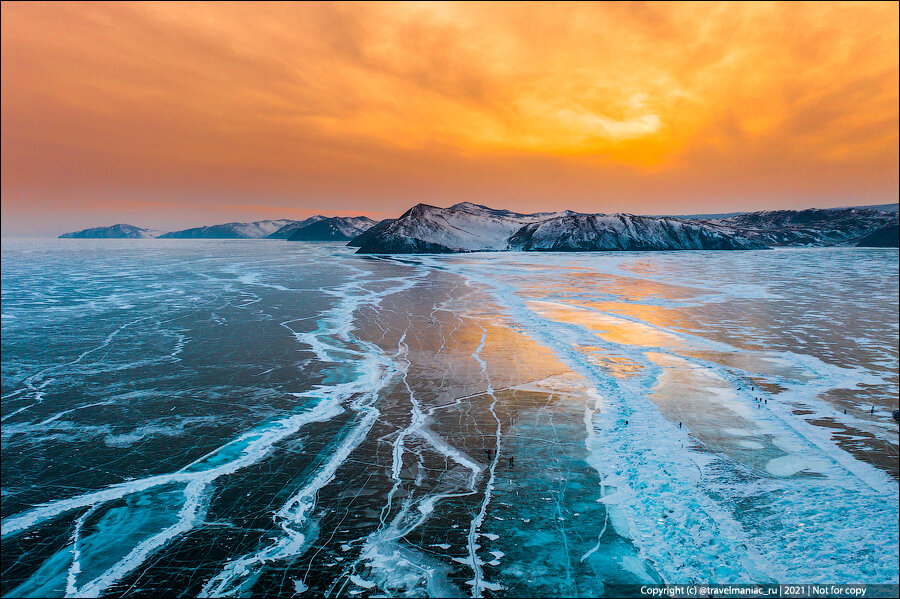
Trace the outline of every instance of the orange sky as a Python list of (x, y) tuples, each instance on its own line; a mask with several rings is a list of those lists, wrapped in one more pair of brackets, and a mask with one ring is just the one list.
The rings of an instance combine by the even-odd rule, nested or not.
[(590, 212), (685, 213), (896, 202), (898, 190), (898, 3), (498, 4), (53, 4), (2, 2), (2, 223), (4, 235), (56, 232), (119, 222), (170, 229), (235, 220), (296, 217), (317, 213), (395, 216), (418, 201), (444, 205), (466, 200), (523, 211), (569, 208)]

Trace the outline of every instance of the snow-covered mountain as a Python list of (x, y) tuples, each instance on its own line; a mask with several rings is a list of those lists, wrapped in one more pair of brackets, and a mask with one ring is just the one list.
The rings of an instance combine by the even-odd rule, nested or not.
[(288, 241), (346, 241), (351, 240), (372, 227), (377, 222), (367, 217), (360, 216), (358, 217), (334, 217), (322, 219), (292, 231), (287, 238)]
[(256, 239), (268, 236), (286, 225), (296, 222), (290, 219), (281, 219), (277, 220), (266, 220), (247, 223), (235, 222), (194, 228), (167, 233), (159, 236), (160, 238), (181, 239)]
[(844, 209), (817, 209), (766, 211), (746, 213), (722, 219), (703, 221), (708, 224), (761, 243), (774, 246), (820, 246), (853, 245), (863, 237), (883, 226), (898, 222), (898, 213), (862, 208), (848, 208)]
[(166, 233), (125, 224), (93, 228), (61, 235), (65, 238), (259, 239), (264, 238), (315, 241), (351, 240), (347, 245), (359, 247), (358, 253), (433, 253), (516, 250), (531, 251), (582, 251), (688, 249), (749, 249), (770, 246), (821, 246), (854, 245), (895, 243), (898, 212), (861, 207), (820, 209), (767, 211), (724, 215), (718, 218), (637, 216), (626, 214), (585, 214), (568, 211), (525, 214), (464, 202), (445, 208), (418, 203), (398, 218), (376, 222), (366, 217), (327, 217), (318, 215), (299, 221), (287, 219), (213, 225)]
[(67, 233), (58, 236), (61, 238), (90, 238), (94, 239), (105, 238), (154, 238), (163, 234), (162, 231), (147, 229), (128, 224), (118, 224), (110, 226), (91, 228), (75, 232)]
[(396, 221), (398, 219), (387, 219), (380, 221), (359, 235), (350, 240), (347, 244), (347, 246), (354, 247), (361, 247), (367, 243), (372, 238)]
[(327, 217), (320, 215), (316, 215), (305, 219), (297, 221), (292, 221), (266, 236), (267, 238), (274, 239), (287, 239), (294, 231), (319, 221), (326, 219)]
[(762, 249), (764, 245), (699, 223), (668, 218), (660, 218), (622, 214), (607, 215), (601, 214), (571, 214), (526, 225), (508, 239), (509, 248), (530, 251), (589, 251), (719, 249), (723, 250)]
[(418, 204), (397, 219), (379, 228), (360, 248), (359, 253), (439, 253), (473, 251), (495, 251), (508, 249), (508, 238), (525, 225), (568, 214), (572, 212), (528, 214), (521, 214), (505, 210), (498, 210), (467, 202), (454, 205), (448, 208), (441, 208), (425, 204)]
[(696, 222), (627, 215), (601, 215), (581, 214), (570, 211), (551, 213), (521, 214), (463, 202), (445, 209), (423, 204), (416, 205), (395, 221), (380, 223), (366, 234), (366, 238), (353, 240), (352, 245), (359, 245), (358, 253), (436, 253), (515, 250), (534, 251), (567, 251), (697, 249), (744, 249), (763, 248), (762, 244), (747, 241), (729, 231)]

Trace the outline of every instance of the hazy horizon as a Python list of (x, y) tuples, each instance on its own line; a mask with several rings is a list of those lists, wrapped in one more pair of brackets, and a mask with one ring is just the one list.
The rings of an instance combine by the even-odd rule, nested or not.
[[(71, 229), (38, 233), (21, 232), (3, 233), (2, 238), (6, 239), (29, 238), (51, 238), (63, 234), (93, 228), (101, 228), (123, 224), (136, 226), (147, 229), (153, 229), (165, 232), (176, 231), (207, 226), (240, 222), (255, 222), (269, 220), (291, 219), (291, 217), (274, 217), (255, 219), (251, 221), (241, 221), (234, 219), (225, 221), (205, 222), (181, 226), (171, 229), (162, 229), (146, 226), (138, 222), (100, 222), (77, 230)], [(691, 217), (701, 215), (720, 215), (748, 212), (739, 210), (734, 212), (724, 213), (686, 213), (672, 212), (665, 214), (648, 214), (644, 216), (682, 216)], [(828, 207), (810, 206), (801, 209), (826, 209), (881, 207), (897, 206), (898, 202), (875, 205), (861, 205)], [(319, 212), (313, 211), (309, 216), (320, 215), (327, 217), (342, 216), (372, 216), (367, 214), (339, 214), (324, 210)], [(384, 217), (383, 218), (395, 218), (400, 216), (403, 212)], [(497, 209), (510, 209), (505, 206), (488, 206)], [(295, 220), (302, 220), (308, 216), (299, 216)], [(440, 207), (449, 207), (449, 204)], [(376, 221), (382, 218), (374, 218)]]

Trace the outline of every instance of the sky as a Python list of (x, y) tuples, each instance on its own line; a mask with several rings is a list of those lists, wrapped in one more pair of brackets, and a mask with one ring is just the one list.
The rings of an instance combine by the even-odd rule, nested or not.
[(898, 201), (898, 3), (347, 3), (253, 4), (227, 3), (26, 3), (2, 2), (2, 235), (43, 235), (120, 222), (166, 230), (231, 221), (305, 217), (313, 214), (394, 217), (420, 201), (441, 207), (465, 200), (525, 212), (561, 209), (644, 214), (680, 214), (873, 204)]

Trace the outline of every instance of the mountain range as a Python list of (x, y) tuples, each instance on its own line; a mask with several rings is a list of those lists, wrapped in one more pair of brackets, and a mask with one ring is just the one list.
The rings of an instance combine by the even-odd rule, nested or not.
[(588, 251), (698, 249), (761, 249), (765, 247), (762, 243), (745, 239), (733, 232), (705, 224), (683, 219), (650, 217), (625, 214), (584, 214), (568, 211), (548, 213), (522, 214), (465, 202), (444, 208), (419, 203), (396, 220), (365, 233), (363, 243), (354, 240), (353, 245), (359, 245), (358, 253), (369, 254), (394, 253), (441, 253), (514, 250), (529, 251)]
[(868, 234), (881, 227), (898, 221), (897, 213), (865, 208), (844, 208), (842, 209), (809, 209), (800, 211), (786, 210), (746, 213), (715, 220), (699, 221), (770, 246), (815, 246), (852, 245)]
[(366, 217), (329, 217), (318, 215), (302, 220), (268, 220), (249, 223), (228, 223), (165, 233), (124, 224), (89, 229), (60, 236), (67, 238), (276, 239), (292, 241), (348, 241), (360, 254), (443, 253), (482, 251), (612, 251), (616, 250), (753, 249), (782, 246), (836, 246), (897, 247), (897, 204), (849, 208), (765, 211), (719, 215), (693, 215), (682, 217), (656, 217), (625, 214), (585, 214), (568, 210), (526, 214), (465, 202), (444, 208), (423, 204), (415, 205), (398, 218), (376, 222)]
[[(512, 250), (529, 251), (600, 251), (623, 250), (732, 249), (757, 249), (776, 246), (818, 246), (855, 245), (868, 235), (882, 227), (897, 223), (897, 212), (862, 208), (767, 211), (739, 214), (713, 219), (638, 216), (629, 214), (585, 214), (568, 211), (553, 213), (523, 214), (461, 202), (446, 209), (419, 203), (397, 219), (380, 223), (350, 243), (365, 254), (396, 253), (439, 253)], [(891, 243), (889, 236), (881, 236), (879, 243)]]
[(234, 222), (193, 228), (169, 232), (158, 231), (127, 224), (119, 224), (106, 227), (91, 228), (76, 232), (63, 234), (59, 238), (120, 238), (201, 239), (279, 239), (311, 241), (346, 241), (352, 239), (376, 223), (368, 217), (329, 217), (317, 215), (303, 220), (282, 219), (257, 221), (249, 223)]
[(295, 221), (284, 219), (277, 220), (266, 220), (247, 223), (234, 222), (216, 225), (206, 226), (165, 233), (158, 238), (181, 239), (259, 239), (272, 234)]

